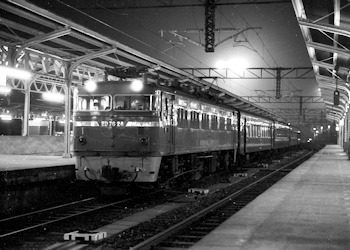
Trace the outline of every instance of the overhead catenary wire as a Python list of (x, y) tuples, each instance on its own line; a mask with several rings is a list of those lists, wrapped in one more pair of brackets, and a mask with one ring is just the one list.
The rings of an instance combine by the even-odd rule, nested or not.
[[(117, 28), (112, 25), (105, 22), (89, 14), (82, 11), (82, 10), (78, 9), (71, 5), (62, 1), (63, 0), (55, 0), (59, 3), (73, 10), (78, 12), (83, 15), (103, 25), (104, 26), (109, 28), (145, 46), (152, 49), (154, 51), (167, 57), (174, 61), (183, 64), (181, 65), (186, 65), (191, 68), (195, 69), (196, 67), (192, 66), (185, 62), (180, 60), (151, 45), (142, 40), (127, 33)], [(210, 68), (211, 67), (197, 57), (191, 54), (185, 50), (180, 47), (175, 47), (176, 50), (180, 51), (187, 56), (205, 67), (206, 67)], [(139, 26), (140, 26), (146, 31), (154, 35), (157, 35), (158, 38), (160, 38), (159, 34), (151, 30), (147, 27), (144, 26), (143, 23), (129, 16), (128, 17), (137, 22)], [(113, 12), (104, 7), (99, 4), (100, 7), (109, 12), (113, 13)], [(253, 90), (248, 88), (245, 86), (241, 85), (241, 87), (253, 92)], [(165, 38), (161, 37), (161, 39), (168, 42)], [(253, 47), (249, 41), (248, 41), (251, 46)], [(259, 53), (258, 54), (263, 58)], [(232, 26), (233, 26), (231, 22), (230, 22)], [(224, 15), (223, 16), (226, 18)]]
[[(145, 46), (150, 48), (155, 51), (156, 51), (165, 56), (177, 62), (184, 64), (184, 62), (179, 60), (176, 58), (162, 51), (151, 45), (150, 45), (143, 41), (131, 35), (126, 33), (119, 29), (109, 24), (94, 17), (93, 16), (78, 9), (73, 6), (63, 2), (60, 0), (55, 0), (58, 2), (73, 10), (74, 10), (87, 17), (92, 19), (97, 22), (109, 28), (113, 29), (113, 30), (122, 34), (131, 39), (136, 41)], [(197, 58), (194, 57), (185, 51), (183, 50), (179, 50), (201, 64), (205, 65), (205, 66), (209, 67), (210, 66), (204, 64), (204, 62), (203, 62)], [(141, 24), (140, 25), (149, 32), (155, 35), (156, 33), (152, 31), (151, 31), (146, 27)], [(107, 9), (100, 5), (98, 5), (102, 7), (107, 11), (113, 13), (113, 12)], [(194, 67), (191, 65), (186, 64), (188, 65), (185, 66), (190, 67)], [(163, 40), (167, 41), (166, 39), (162, 38)], [(156, 37), (159, 37), (158, 33)]]
[[(87, 17), (92, 19), (97, 22), (122, 34), (150, 48), (152, 48), (152, 50), (156, 51), (177, 62), (183, 64), (187, 67), (189, 67), (195, 69), (196, 67), (192, 65), (190, 65), (166, 53), (165, 52), (158, 49), (153, 46), (146, 43), (135, 37), (124, 32), (105, 22), (94, 17), (93, 16), (78, 9), (73, 6), (63, 2), (60, 0), (55, 0), (58, 2), (82, 14)], [(196, 57), (195, 57), (186, 51), (178, 47), (174, 48), (178, 50), (190, 58), (198, 62), (199, 64), (209, 68), (210, 66), (205, 63), (201, 60)], [(145, 30), (158, 37), (160, 36), (154, 32), (150, 30), (141, 23), (138, 24)], [(103, 6), (99, 4), (98, 4), (100, 7), (107, 11), (111, 13), (114, 13)], [(169, 42), (164, 38), (162, 37), (163, 40)], [(250, 91), (252, 91), (252, 90), (244, 87)], [(133, 19), (134, 20), (138, 22), (137, 20)]]

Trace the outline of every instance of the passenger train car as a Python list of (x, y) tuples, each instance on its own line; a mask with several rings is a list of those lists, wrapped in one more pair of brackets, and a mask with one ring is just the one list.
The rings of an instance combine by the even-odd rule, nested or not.
[(246, 113), (218, 103), (198, 97), (177, 89), (150, 84), (143, 85), (136, 81), (109, 81), (98, 83), (95, 91), (89, 92), (82, 87), (75, 91), (74, 96), (73, 132), (74, 136), (73, 151), (76, 164), (76, 176), (78, 180), (95, 181), (106, 183), (160, 183), (176, 176), (194, 172), (203, 175), (231, 167), (239, 160), (258, 152), (266, 152), (295, 145), (299, 143), (297, 130), (269, 119)]

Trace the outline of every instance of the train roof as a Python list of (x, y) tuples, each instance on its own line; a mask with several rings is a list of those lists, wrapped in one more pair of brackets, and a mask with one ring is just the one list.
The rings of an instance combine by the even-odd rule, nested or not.
[(97, 87), (95, 91), (89, 93), (82, 85), (79, 89), (79, 92), (83, 94), (106, 94), (106, 93), (114, 95), (119, 94), (153, 94), (155, 90), (159, 90), (168, 92), (173, 94), (177, 94), (185, 97), (203, 102), (216, 106), (220, 108), (227, 109), (234, 111), (257, 118), (262, 118), (268, 121), (274, 122), (286, 126), (291, 126), (287, 124), (273, 119), (269, 117), (266, 117), (256, 113), (243, 110), (237, 107), (223, 103), (221, 99), (216, 98), (215, 94), (201, 91), (200, 92), (195, 89), (191, 90), (191, 86), (181, 85), (176, 84), (169, 86), (162, 85), (151, 83), (147, 83), (143, 85), (143, 89), (138, 92), (133, 91), (130, 87), (133, 80), (121, 80), (117, 81), (111, 81), (97, 82)]

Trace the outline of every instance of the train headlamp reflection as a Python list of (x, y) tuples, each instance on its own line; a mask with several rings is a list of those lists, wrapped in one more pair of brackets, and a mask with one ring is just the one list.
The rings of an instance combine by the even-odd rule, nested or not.
[(148, 144), (149, 138), (145, 137), (147, 138), (141, 138), (140, 141), (142, 145), (147, 145)]
[(86, 138), (82, 136), (81, 135), (78, 139), (78, 140), (81, 145), (85, 145), (86, 143)]

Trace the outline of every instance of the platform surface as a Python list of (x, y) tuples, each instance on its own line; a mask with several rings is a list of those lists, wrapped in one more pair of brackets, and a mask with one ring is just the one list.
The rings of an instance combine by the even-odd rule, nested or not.
[(25, 169), (38, 168), (50, 167), (70, 165), (74, 165), (74, 158), (65, 158), (61, 156), (52, 156), (30, 155), (8, 155), (0, 154), (0, 171), (8, 171)]
[(328, 145), (307, 161), (294, 170), (264, 193), (258, 197), (240, 211), (231, 217), (192, 247), (191, 250), (260, 249), (266, 250), (283, 249), (350, 249), (350, 162), (346, 154), (339, 145)]

